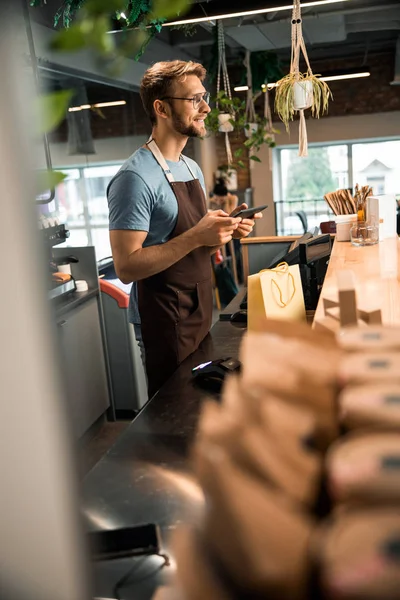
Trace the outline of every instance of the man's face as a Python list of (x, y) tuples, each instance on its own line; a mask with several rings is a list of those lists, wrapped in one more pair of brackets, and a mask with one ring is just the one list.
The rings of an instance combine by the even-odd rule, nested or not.
[[(203, 137), (206, 133), (205, 123), (204, 121), (207, 115), (210, 111), (208, 104), (202, 99), (199, 105), (195, 109), (193, 101), (172, 98), (168, 100), (169, 108), (170, 106), (171, 124), (174, 130), (182, 135), (190, 137)], [(175, 82), (170, 91), (169, 96), (189, 99), (205, 93), (206, 91), (202, 83), (198, 77), (194, 75), (190, 75), (180, 82)]]

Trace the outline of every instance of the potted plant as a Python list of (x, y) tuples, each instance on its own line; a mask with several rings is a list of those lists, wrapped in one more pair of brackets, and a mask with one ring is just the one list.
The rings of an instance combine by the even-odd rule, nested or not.
[[(312, 116), (318, 118), (327, 111), (329, 99), (332, 95), (326, 83), (313, 74), (309, 61), (302, 33), (300, 0), (294, 0), (292, 19), (292, 55), (290, 73), (277, 82), (275, 101), (275, 108), (280, 118), (284, 123), (287, 131), (289, 131), (289, 121), (292, 120), (296, 111), (300, 113), (299, 148), (299, 156), (308, 156), (307, 136), (304, 110), (311, 108)], [(303, 74), (299, 67), (300, 53), (303, 54), (308, 70)]]
[(296, 72), (292, 72), (287, 75), (277, 82), (275, 102), (275, 108), (280, 118), (285, 125), (287, 131), (289, 131), (289, 121), (293, 120), (295, 112), (310, 108), (314, 117), (318, 118), (327, 111), (329, 99), (332, 95), (327, 84), (312, 73), (311, 68), (306, 73)]

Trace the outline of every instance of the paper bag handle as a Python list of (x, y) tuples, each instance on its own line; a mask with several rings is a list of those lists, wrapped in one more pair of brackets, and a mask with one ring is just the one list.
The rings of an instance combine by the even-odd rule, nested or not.
[[(293, 275), (289, 270), (289, 266), (287, 262), (283, 262), (278, 264), (275, 268), (269, 270), (275, 272), (279, 275), (287, 274), (292, 282), (293, 289), (292, 294), (290, 298), (286, 303), (284, 302), (282, 292), (277, 282), (273, 277), (271, 280), (271, 287), (272, 295), (280, 307), (284, 308), (289, 305), (293, 298), (296, 292), (296, 288)], [(274, 286), (276, 287), (279, 293), (279, 301), (275, 299), (274, 290)]]

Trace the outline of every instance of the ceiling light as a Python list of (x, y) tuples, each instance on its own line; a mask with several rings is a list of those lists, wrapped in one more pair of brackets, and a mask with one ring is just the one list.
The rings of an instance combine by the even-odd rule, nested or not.
[(106, 102), (94, 104), (93, 106), (97, 108), (112, 106), (114, 106), (125, 105), (126, 103), (125, 99), (120, 101)]
[(126, 105), (126, 101), (124, 100), (120, 100), (122, 101), (115, 101), (99, 103), (93, 104), (94, 105), (87, 104), (68, 108), (69, 112), (73, 112), (94, 108), (102, 108), (112, 106)]
[[(346, 73), (340, 74), (335, 74), (319, 77), (320, 80), (325, 82), (329, 81), (344, 80), (356, 78), (362, 78), (370, 76), (370, 71), (363, 71), (361, 72)], [(266, 87), (270, 90), (277, 87), (277, 83), (267, 83), (267, 85), (263, 84), (262, 83), (261, 87), (264, 91)], [(234, 91), (247, 91), (249, 86), (238, 86), (234, 87)]]
[[(272, 13), (284, 11), (293, 11), (293, 2), (292, 4), (283, 6), (237, 12), (233, 13), (207, 16), (190, 19), (190, 18), (181, 20), (168, 22), (163, 24), (163, 27), (168, 26), (173, 26), (192, 23), (209, 22), (207, 21), (226, 19), (230, 18), (251, 16), (261, 14)], [(327, 5), (342, 2), (347, 2), (351, 0), (317, 0), (315, 1), (302, 3), (302, 8), (305, 9), (310, 7)]]
[(355, 73), (351, 74), (333, 75), (332, 76), (320, 77), (321, 81), (331, 81), (348, 79), (357, 78), (361, 78), (370, 76), (370, 72), (366, 71), (364, 72)]

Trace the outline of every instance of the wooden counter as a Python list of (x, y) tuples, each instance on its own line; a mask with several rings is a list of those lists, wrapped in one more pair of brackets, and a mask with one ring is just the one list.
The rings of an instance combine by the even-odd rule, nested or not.
[(334, 242), (332, 253), (315, 316), (315, 320), (320, 320), (324, 317), (323, 300), (324, 294), (329, 295), (337, 289), (336, 274), (338, 270), (351, 270), (354, 274), (356, 289), (357, 301), (372, 307), (380, 308), (382, 313), (382, 322), (386, 325), (400, 325), (400, 238), (396, 238), (384, 240), (374, 246), (364, 247), (353, 247), (350, 242)]

